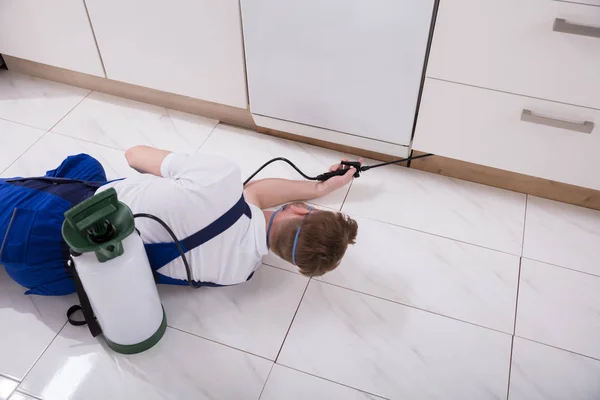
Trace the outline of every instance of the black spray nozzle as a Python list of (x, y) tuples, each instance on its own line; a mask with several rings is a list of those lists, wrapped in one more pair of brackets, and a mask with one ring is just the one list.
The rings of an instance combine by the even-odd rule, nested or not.
[[(342, 168), (335, 171), (328, 172), (321, 174), (316, 177), (316, 180), (321, 181), (325, 181), (335, 176), (340, 176), (344, 175), (348, 172), (348, 168)], [(360, 178), (360, 172), (363, 171), (360, 161), (342, 161), (341, 164), (343, 166), (356, 169), (356, 172), (354, 174), (354, 178)]]

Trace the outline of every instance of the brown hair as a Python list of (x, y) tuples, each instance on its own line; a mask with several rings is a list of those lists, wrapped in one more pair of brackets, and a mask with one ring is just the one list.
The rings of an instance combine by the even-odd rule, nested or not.
[(309, 277), (320, 276), (336, 268), (339, 264), (349, 244), (354, 244), (356, 239), (358, 227), (357, 222), (341, 213), (319, 210), (314, 210), (303, 218), (285, 221), (280, 227), (272, 245), (272, 250), (283, 259), (291, 263), (292, 259), (293, 244), (298, 227), (302, 226), (296, 248), (295, 260), (302, 274)]

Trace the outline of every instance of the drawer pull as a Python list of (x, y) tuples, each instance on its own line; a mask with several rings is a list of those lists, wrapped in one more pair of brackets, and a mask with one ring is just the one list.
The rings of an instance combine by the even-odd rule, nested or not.
[(595, 27), (589, 26), (570, 23), (563, 19), (556, 18), (553, 27), (553, 31), (558, 32), (577, 35), (586, 36), (596, 38), (600, 38), (600, 27)]
[(536, 115), (530, 110), (523, 109), (521, 116), (521, 121), (557, 128), (559, 128), (589, 134), (593, 132), (594, 126), (594, 122), (586, 121), (582, 123), (577, 123)]

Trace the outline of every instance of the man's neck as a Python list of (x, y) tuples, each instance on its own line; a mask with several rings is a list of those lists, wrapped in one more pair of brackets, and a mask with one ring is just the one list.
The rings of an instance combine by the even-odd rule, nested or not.
[[(268, 228), (269, 228), (270, 219), (274, 213), (273, 211), (263, 211), (263, 215), (265, 220), (265, 231), (268, 236), (270, 233)], [(270, 243), (270, 238), (267, 238), (267, 242)]]

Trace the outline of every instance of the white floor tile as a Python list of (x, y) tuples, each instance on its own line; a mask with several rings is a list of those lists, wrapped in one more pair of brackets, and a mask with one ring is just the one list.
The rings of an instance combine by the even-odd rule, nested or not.
[[(200, 149), (199, 153), (208, 153), (221, 155), (239, 163), (242, 171), (242, 181), (247, 178), (266, 162), (275, 157), (286, 157), (309, 176), (315, 176), (327, 171), (329, 167), (344, 158), (352, 159), (352, 157), (344, 154), (312, 146), (264, 135), (248, 130), (220, 124), (213, 132), (209, 138)], [(303, 179), (292, 167), (283, 162), (276, 162), (266, 167), (255, 179), (270, 178)], [(347, 193), (347, 189), (340, 189), (339, 191), (313, 201), (314, 204), (339, 210)]]
[(19, 392), (15, 392), (9, 399), (10, 400), (38, 400), (35, 398)]
[(49, 170), (56, 168), (67, 156), (82, 153), (87, 153), (99, 160), (103, 166), (109, 180), (129, 176), (137, 173), (129, 167), (122, 151), (110, 148), (52, 133), (46, 133), (43, 137), (12, 165), (1, 174), (5, 177), (17, 177), (42, 176)]
[(61, 119), (91, 91), (16, 73), (0, 69), (0, 118), (24, 124), (45, 130), (49, 129)]
[(35, 398), (30, 396), (23, 393), (17, 392), (16, 392), (8, 399), (11, 400), (38, 400)]
[(3, 120), (0, 120), (0, 174), (8, 167), (36, 141), (45, 133), (45, 131), (16, 123)]
[(367, 171), (353, 183), (342, 211), (352, 214), (359, 215), (498, 250), (513, 254), (520, 255), (522, 242), (526, 195), (416, 170), (392, 166)]
[(198, 116), (121, 98), (97, 92), (89, 96), (53, 129), (54, 132), (124, 150), (136, 145), (146, 145), (177, 152), (195, 153), (219, 121)]
[(506, 397), (511, 341), (511, 337), (505, 334), (453, 320), (315, 281), (311, 281), (277, 363), (388, 398), (441, 399), (496, 399)]
[(13, 281), (6, 273), (5, 269), (0, 266), (0, 374), (20, 380), (32, 366), (63, 326), (66, 321), (66, 312), (69, 307), (77, 303), (76, 296), (47, 297), (24, 295), (25, 289)]
[(529, 196), (528, 200), (523, 254), (525, 257), (593, 274), (600, 275), (600, 221), (600, 211), (588, 209), (532, 196)]
[(19, 382), (0, 375), (0, 400), (5, 400), (9, 399), (9, 398), (19, 384)]
[(292, 264), (282, 259), (270, 251), (266, 256), (264, 256), (262, 260), (264, 264), (285, 270), (293, 273), (300, 274), (300, 272), (298, 268)]
[(369, 400), (377, 400), (381, 398), (322, 379), (278, 365), (274, 365), (260, 400)]
[(519, 262), (519, 257), (375, 221), (364, 218), (357, 218), (359, 229), (356, 245), (350, 246), (340, 267), (319, 279), (344, 287), (466, 321), (513, 334)]
[(148, 351), (135, 355), (122, 355), (112, 351), (96, 338), (92, 338), (87, 328), (67, 325), (48, 349), (20, 386), (19, 390), (47, 400), (83, 399), (87, 400), (124, 399), (217, 399), (240, 400), (257, 399), (268, 376), (272, 362), (169, 328), (159, 343)]
[(262, 266), (255, 274), (251, 280), (245, 283), (229, 287), (192, 289), (165, 285), (160, 286), (160, 295), (167, 314), (168, 325), (269, 359), (275, 360), (307, 284), (307, 278), (268, 266)]
[(592, 357), (600, 359), (600, 283), (600, 277), (590, 275), (526, 259), (522, 259), (517, 314), (516, 335)]
[(512, 361), (509, 400), (596, 400), (600, 398), (600, 361), (595, 360), (568, 352), (518, 338), (515, 338)]

